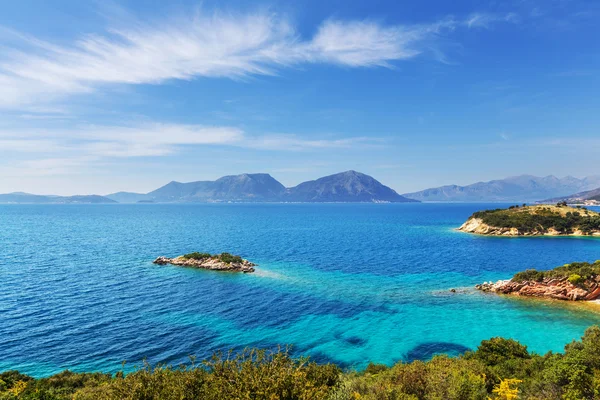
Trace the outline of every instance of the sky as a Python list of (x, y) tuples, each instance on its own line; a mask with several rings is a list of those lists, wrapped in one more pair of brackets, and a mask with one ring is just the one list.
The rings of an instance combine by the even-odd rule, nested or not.
[(183, 182), (214, 179), (224, 175), (267, 172), (287, 186), (350, 169), (368, 174), (401, 193), (448, 184), (465, 184), (523, 174), (585, 177), (599, 174), (600, 136), (600, 3), (596, 1), (561, 0), (450, 0), (390, 1), (368, 0), (176, 1), (140, 0), (113, 1), (22, 0), (1, 2), (0, 11), (0, 193), (20, 191), (39, 194), (106, 194), (119, 191), (148, 192), (173, 180)]

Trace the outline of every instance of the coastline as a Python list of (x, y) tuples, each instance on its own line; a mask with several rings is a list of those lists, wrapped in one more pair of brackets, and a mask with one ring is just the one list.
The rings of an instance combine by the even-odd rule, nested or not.
[(595, 239), (600, 239), (600, 232), (589, 235), (572, 233), (574, 234), (529, 234), (509, 235), (487, 234), (483, 233), (471, 232), (463, 230), (459, 227), (460, 228), (453, 228), (452, 231), (459, 232), (463, 234), (472, 235), (482, 237), (507, 238), (572, 238)]

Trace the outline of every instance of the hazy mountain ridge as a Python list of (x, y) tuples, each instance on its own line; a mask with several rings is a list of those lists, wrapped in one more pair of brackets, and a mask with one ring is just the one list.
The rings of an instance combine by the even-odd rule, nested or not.
[(240, 202), (415, 202), (401, 196), (392, 189), (382, 184), (370, 176), (354, 171), (348, 171), (302, 183), (294, 187), (287, 188), (267, 173), (262, 173), (225, 176), (214, 181), (200, 181), (185, 183), (173, 181), (164, 186), (146, 194), (123, 192), (113, 194), (106, 196), (116, 201), (129, 202)]
[(225, 201), (240, 202), (414, 202), (414, 200), (407, 199), (370, 176), (354, 171), (348, 171), (305, 182), (293, 187), (287, 188), (267, 173), (233, 175), (220, 178), (215, 181), (201, 181), (186, 183), (172, 182), (147, 194), (142, 194), (123, 192), (113, 194), (106, 196), (117, 201), (128, 202), (150, 201), (155, 202), (221, 202)]
[(564, 201), (571, 203), (581, 201), (591, 200), (600, 201), (600, 187), (595, 189), (577, 193), (566, 196), (547, 199), (540, 201), (540, 203), (552, 203)]
[(201, 202), (222, 201), (245, 202), (270, 201), (279, 200), (286, 190), (284, 186), (268, 174), (243, 174), (239, 175), (225, 176), (214, 181), (199, 181), (187, 183), (172, 182), (147, 194), (145, 200), (149, 200), (157, 202)]
[(64, 196), (42, 195), (38, 195), (20, 192), (14, 192), (16, 193), (0, 194), (0, 203), (38, 204), (91, 204), (112, 203), (116, 203), (116, 201), (104, 196), (96, 195), (86, 195)]
[(478, 182), (467, 186), (451, 185), (428, 189), (417, 192), (403, 194), (403, 196), (420, 201), (453, 202), (525, 202), (538, 201), (542, 199), (564, 196), (574, 193), (592, 189), (600, 186), (600, 176), (592, 176), (581, 179), (569, 176), (560, 179), (554, 176), (538, 177), (530, 175), (521, 175), (503, 179), (484, 182)]
[(370, 176), (354, 171), (347, 171), (345, 172), (328, 176), (312, 181), (307, 181), (287, 190), (284, 198), (289, 201), (300, 202), (411, 202), (415, 200), (408, 199), (400, 195), (392, 189), (382, 184)]

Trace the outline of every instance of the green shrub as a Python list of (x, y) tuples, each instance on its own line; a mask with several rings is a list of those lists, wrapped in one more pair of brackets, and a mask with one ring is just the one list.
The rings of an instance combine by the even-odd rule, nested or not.
[(577, 285), (582, 283), (586, 280), (577, 274), (572, 274), (568, 277), (568, 281), (574, 285)]
[(517, 282), (530, 281), (542, 281), (544, 277), (544, 272), (538, 271), (534, 269), (528, 269), (528, 270), (515, 274), (512, 279)]
[(594, 263), (578, 262), (568, 264), (546, 271), (538, 271), (534, 269), (530, 269), (516, 274), (513, 276), (512, 280), (516, 282), (531, 281), (541, 281), (546, 278), (554, 278), (563, 279), (567, 278), (572, 284), (581, 284), (586, 280), (600, 275), (600, 261), (595, 261)]
[(218, 354), (208, 360), (177, 367), (145, 365), (134, 372), (127, 374), (75, 373), (68, 371), (46, 378), (35, 380), (14, 370), (0, 374), (0, 400), (9, 400), (208, 400), (250, 399), (259, 400), (381, 400), (482, 400), (500, 397), (502, 382), (512, 381), (511, 391), (518, 389), (519, 400), (600, 399), (600, 327), (594, 326), (587, 329), (581, 340), (567, 344), (563, 353), (549, 353), (543, 356), (529, 353), (526, 347), (511, 339), (497, 338), (482, 341), (477, 350), (458, 357), (437, 356), (428, 361), (400, 362), (390, 368), (372, 363), (364, 372), (350, 371), (343, 373), (333, 364), (319, 365), (305, 358), (292, 358), (286, 350), (272, 352), (261, 350), (247, 350), (239, 354)]
[(242, 263), (243, 259), (239, 256), (235, 256), (230, 254), (231, 253), (221, 253), (218, 257), (220, 261), (224, 262), (228, 264), (235, 263)]
[(389, 368), (387, 366), (383, 364), (379, 364), (369, 363), (365, 370), (365, 374), (372, 374), (374, 375), (385, 371)]
[(213, 257), (214, 256), (209, 253), (204, 253), (195, 252), (191, 253), (183, 255), (184, 258), (187, 259), (201, 260), (206, 259)]

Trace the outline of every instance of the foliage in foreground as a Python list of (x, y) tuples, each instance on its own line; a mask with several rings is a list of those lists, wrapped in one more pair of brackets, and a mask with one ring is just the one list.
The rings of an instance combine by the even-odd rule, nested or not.
[(350, 400), (355, 399), (378, 400), (417, 400), (421, 399), (452, 400), (524, 399), (535, 400), (551, 400), (600, 399), (600, 327), (595, 326), (588, 329), (582, 339), (566, 345), (563, 354), (549, 353), (543, 356), (529, 353), (526, 347), (511, 339), (494, 338), (482, 342), (476, 351), (467, 353), (459, 357), (436, 356), (432, 360), (397, 364), (392, 367), (371, 364), (362, 372), (342, 372), (332, 364), (320, 365), (303, 358), (297, 359), (290, 356), (287, 351), (271, 352), (248, 350), (237, 356), (218, 355), (209, 360), (175, 368), (162, 366), (153, 368), (148, 366), (128, 374), (75, 373), (66, 371), (48, 378), (36, 379), (11, 371), (0, 374), (0, 400), (25, 399), (48, 400), (76, 399), (81, 400), (128, 399), (132, 400), (187, 399), (227, 400), (232, 399), (297, 399)]

